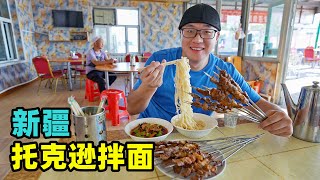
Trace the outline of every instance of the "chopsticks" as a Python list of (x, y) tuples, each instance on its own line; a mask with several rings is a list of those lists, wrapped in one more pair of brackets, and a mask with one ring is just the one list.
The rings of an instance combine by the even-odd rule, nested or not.
[(72, 96), (68, 98), (68, 102), (70, 106), (70, 107), (74, 113), (74, 114), (78, 116), (82, 116), (85, 117), (85, 115), (81, 108), (77, 102), (74, 98), (74, 96)]
[[(182, 59), (179, 59), (171, 61), (164, 63), (160, 63), (166, 66), (169, 65), (176, 64), (178, 60), (179, 61)], [(139, 71), (137, 72), (142, 72), (146, 67), (144, 67), (136, 69)]]

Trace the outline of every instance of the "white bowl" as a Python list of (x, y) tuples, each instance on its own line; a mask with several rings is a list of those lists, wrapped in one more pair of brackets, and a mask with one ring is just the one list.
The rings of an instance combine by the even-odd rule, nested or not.
[(195, 139), (203, 137), (209, 134), (218, 124), (217, 120), (213, 117), (203, 114), (198, 113), (194, 113), (193, 116), (194, 119), (203, 121), (205, 124), (205, 125), (204, 129), (200, 130), (187, 130), (175, 125), (176, 121), (178, 120), (181, 115), (175, 115), (173, 118), (172, 116), (171, 122), (178, 132), (187, 137)]
[[(134, 141), (151, 141), (153, 142), (162, 141), (173, 131), (173, 127), (171, 123), (163, 119), (157, 118), (142, 118), (133, 121), (129, 123), (125, 126), (125, 130), (126, 134), (130, 136)], [(168, 131), (168, 133), (158, 137), (146, 138), (134, 136), (130, 134), (130, 131), (134, 128), (138, 126), (140, 124), (144, 123), (144, 122), (148, 123), (157, 124), (164, 126)]]

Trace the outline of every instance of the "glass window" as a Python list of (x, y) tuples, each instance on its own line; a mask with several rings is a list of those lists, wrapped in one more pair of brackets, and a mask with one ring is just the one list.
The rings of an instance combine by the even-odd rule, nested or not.
[(104, 40), (104, 48), (110, 53), (115, 53), (117, 54), (126, 53), (125, 34), (125, 27), (109, 26), (105, 27), (95, 27), (95, 34), (101, 36)]
[[(105, 42), (105, 46), (106, 50), (112, 54), (122, 54), (135, 53), (139, 53), (140, 46), (139, 39), (140, 35), (139, 24), (138, 13), (139, 13), (137, 9), (116, 9), (116, 13), (117, 19), (116, 24), (112, 26), (95, 24), (94, 29), (95, 34), (103, 37)], [(104, 10), (99, 9), (102, 11)]]
[[(5, 47), (3, 35), (4, 34), (0, 33), (0, 61), (5, 61), (7, 60), (6, 53), (5, 49), (6, 49)], [(2, 32), (2, 26), (0, 26), (0, 32)]]
[(115, 25), (115, 10), (113, 9), (95, 9), (93, 10), (94, 18), (94, 23), (97, 24), (111, 25)]
[(17, 58), (16, 53), (14, 52), (16, 52), (13, 36), (12, 27), (10, 23), (4, 23), (4, 30), (6, 38), (6, 42), (8, 47), (9, 58), (10, 60), (15, 59)]
[(12, 24), (9, 13), (8, 8), (7, 0), (0, 0), (0, 62), (3, 62), (11, 60), (16, 60), (17, 58), (16, 47), (14, 39)]
[[(249, 25), (246, 40), (246, 49), (245, 54), (246, 56), (263, 57), (277, 57), (280, 38), (281, 27), (282, 23), (282, 19), (284, 8), (284, 4), (283, 0), (278, 1), (269, 1), (269, 3), (259, 3), (261, 4), (254, 3), (251, 5)], [(273, 2), (277, 2), (276, 4)]]
[(110, 53), (126, 53), (126, 46), (125, 41), (126, 43), (125, 36), (125, 27), (110, 27), (109, 29), (110, 31), (108, 32), (110, 32), (108, 37), (110, 44), (109, 43), (110, 49)]
[(233, 55), (237, 55), (238, 49), (238, 40), (235, 39), (235, 33), (238, 28), (239, 28), (241, 15), (241, 5), (242, 5), (241, 1), (234, 0), (232, 1), (222, 1), (221, 11), (220, 15), (221, 25), (221, 30), (219, 39), (218, 44), (218, 49), (219, 55), (226, 55), (228, 56)]
[(133, 52), (137, 53), (139, 50), (138, 44), (139, 44), (138, 32), (138, 28), (128, 28), (128, 44), (129, 52)]
[(120, 25), (137, 25), (139, 24), (138, 21), (139, 20), (138, 15), (138, 10), (122, 9), (117, 9), (116, 13), (117, 15), (117, 24)]
[(8, 8), (7, 0), (0, 0), (0, 17), (8, 18), (9, 19), (10, 18)]

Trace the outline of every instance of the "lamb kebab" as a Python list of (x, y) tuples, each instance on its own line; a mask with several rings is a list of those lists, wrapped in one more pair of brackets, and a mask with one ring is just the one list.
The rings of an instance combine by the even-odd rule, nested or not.
[(178, 141), (176, 142), (160, 142), (156, 143), (156, 148), (155, 155), (162, 160), (164, 165), (168, 167), (172, 167), (174, 172), (184, 177), (188, 177), (191, 175), (190, 179), (202, 179), (212, 175), (216, 175), (217, 167), (222, 165), (221, 161), (216, 161), (214, 156), (200, 151), (200, 146), (196, 143), (185, 141)]
[[(247, 118), (255, 122), (260, 122), (266, 117), (262, 111), (252, 102), (257, 108), (253, 107), (249, 102), (251, 102), (250, 98), (249, 98), (247, 93), (242, 91), (240, 87), (225, 70), (219, 69), (220, 73), (219, 74), (215, 73), (218, 78), (208, 75), (210, 74), (205, 73), (210, 79), (210, 81), (216, 84), (218, 88), (206, 88), (204, 89), (196, 87), (192, 87), (201, 95), (195, 93), (191, 93), (192, 97), (194, 98), (194, 102), (191, 102), (193, 106), (207, 110), (214, 111), (220, 113), (238, 113), (232, 110), (237, 109), (244, 113)], [(248, 109), (243, 108), (243, 105), (248, 105), (254, 108), (259, 114), (253, 112)]]

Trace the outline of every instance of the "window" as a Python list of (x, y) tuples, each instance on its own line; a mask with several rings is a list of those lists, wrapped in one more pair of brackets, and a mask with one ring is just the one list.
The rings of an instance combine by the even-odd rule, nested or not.
[[(139, 27), (139, 13), (138, 9), (94, 9), (95, 16), (94, 14), (95, 20), (94, 31), (95, 35), (103, 37), (105, 44), (105, 49), (112, 54), (120, 54), (135, 53), (139, 53), (140, 46), (139, 41), (140, 32)], [(108, 20), (103, 21), (105, 14), (108, 14)], [(115, 21), (114, 25), (110, 23)]]
[(282, 22), (282, 17), (284, 9), (284, 0), (278, 1), (271, 1), (268, 3), (253, 3), (251, 6), (250, 16), (248, 29), (245, 55), (247, 56), (260, 57), (265, 57), (276, 58), (278, 54), (278, 49), (279, 45), (281, 28)]
[(12, 22), (10, 18), (9, 10), (8, 9), (8, 5), (6, 0), (1, 0), (0, 3), (0, 62), (15, 60), (17, 59), (16, 47), (14, 39), (12, 26)]
[(218, 51), (220, 55), (227, 55), (225, 56), (237, 55), (238, 49), (238, 40), (235, 39), (235, 33), (239, 27), (240, 23), (241, 13), (242, 2), (233, 0), (234, 1), (222, 1), (221, 11), (220, 15), (221, 25), (221, 29), (220, 36), (218, 42)]

